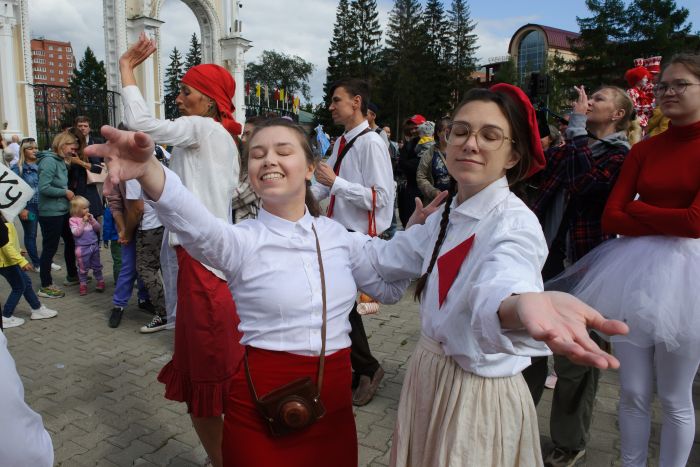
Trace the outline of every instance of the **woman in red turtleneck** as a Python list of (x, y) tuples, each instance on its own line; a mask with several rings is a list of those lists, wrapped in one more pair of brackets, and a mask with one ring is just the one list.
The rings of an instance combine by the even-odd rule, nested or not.
[(621, 362), (619, 418), (622, 464), (626, 466), (646, 466), (650, 431), (651, 405), (654, 394), (654, 380), (663, 411), (659, 466), (686, 466), (695, 435), (695, 417), (692, 399), (692, 384), (700, 362), (700, 262), (700, 55), (681, 54), (672, 58), (665, 68), (655, 91), (657, 101), (664, 115), (670, 118), (671, 125), (667, 131), (635, 145), (624, 161), (621, 172), (605, 207), (602, 222), (604, 231), (624, 236), (606, 242), (581, 259), (564, 276), (554, 280), (548, 287), (567, 290), (567, 283), (576, 283), (571, 292), (599, 310), (607, 317), (625, 320), (631, 329), (627, 336), (614, 336), (614, 353)]

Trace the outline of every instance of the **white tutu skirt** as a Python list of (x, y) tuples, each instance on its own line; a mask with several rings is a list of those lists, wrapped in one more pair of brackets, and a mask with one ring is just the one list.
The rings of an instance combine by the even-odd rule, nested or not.
[(643, 348), (663, 343), (670, 352), (687, 352), (689, 345), (700, 350), (700, 249), (700, 239), (659, 236), (643, 236), (639, 237), (621, 237), (604, 242), (562, 273), (545, 284), (545, 290), (558, 290), (571, 293), (599, 311), (606, 317), (627, 322), (631, 332), (626, 336), (614, 336), (609, 340), (630, 342)]

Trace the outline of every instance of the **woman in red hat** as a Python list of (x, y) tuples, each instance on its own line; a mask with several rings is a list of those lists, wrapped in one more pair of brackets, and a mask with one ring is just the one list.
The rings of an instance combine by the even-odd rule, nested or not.
[[(231, 381), (243, 355), (239, 342), (241, 335), (237, 328), (239, 321), (233, 300), (223, 273), (192, 258), (182, 246), (177, 234), (166, 232), (165, 239), (173, 250), (164, 243), (162, 258), (171, 258), (162, 269), (168, 298), (177, 293), (177, 312), (173, 358), (160, 372), (158, 379), (166, 385), (166, 398), (186, 403), (196, 431), (214, 467), (221, 466), (222, 419)], [(173, 121), (153, 118), (136, 84), (134, 69), (156, 51), (155, 42), (142, 33), (138, 41), (122, 55), (119, 62), (122, 82), (125, 122), (128, 128), (145, 132), (161, 144), (174, 146), (170, 166), (190, 191), (217, 217), (231, 223), (231, 199), (238, 180), (238, 153), (233, 138), (241, 133), (241, 125), (233, 119), (235, 83), (230, 73), (218, 65), (204, 64), (193, 67), (184, 76), (176, 103), (182, 116)], [(174, 301), (168, 299), (168, 318), (155, 317), (146, 327), (163, 328), (174, 318)]]
[[(530, 364), (530, 357), (550, 354), (544, 339), (556, 352), (561, 341), (548, 339), (568, 325), (552, 308), (568, 308), (570, 296), (532, 293), (543, 291), (541, 272), (548, 248), (536, 216), (510, 189), (545, 166), (534, 109), (525, 94), (517, 87), (500, 83), (489, 90), (473, 89), (455, 109), (447, 131), (446, 165), (452, 181), (444, 207), (424, 223), (398, 233), (390, 242), (373, 244), (377, 260), (372, 265), (387, 282), (420, 276), (414, 295), (421, 300), (421, 336), (409, 364), (400, 399), (390, 464), (396, 466), (478, 465), (483, 466), (542, 466), (542, 459), (536, 411), (521, 371)], [(618, 365), (615, 359), (596, 347), (581, 326), (581, 344), (593, 356), (585, 362), (603, 368)], [(596, 323), (605, 333), (625, 332), (624, 323), (599, 321), (600, 316), (589, 308), (579, 319)], [(544, 307), (528, 309), (528, 304), (537, 302)]]

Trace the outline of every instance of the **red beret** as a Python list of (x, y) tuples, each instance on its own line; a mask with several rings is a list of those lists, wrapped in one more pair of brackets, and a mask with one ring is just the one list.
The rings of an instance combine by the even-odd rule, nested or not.
[(417, 125), (420, 125), (426, 122), (426, 118), (423, 116), (419, 114), (416, 114), (409, 118), (409, 122), (410, 121)]
[(649, 77), (649, 72), (644, 66), (639, 66), (626, 71), (624, 77), (630, 87), (634, 87), (640, 81), (645, 77)]
[(527, 95), (518, 87), (504, 83), (500, 83), (490, 87), (490, 91), (506, 95), (516, 103), (521, 109), (523, 114), (527, 116), (528, 124), (530, 128), (529, 143), (529, 148), (532, 154), (532, 160), (530, 168), (526, 175), (526, 178), (531, 176), (545, 167), (546, 163), (539, 132), (536, 112)]
[(221, 124), (233, 135), (237, 135), (241, 134), (242, 128), (240, 123), (236, 122), (233, 116), (235, 109), (232, 101), (235, 93), (235, 81), (229, 72), (224, 68), (215, 64), (200, 64), (189, 69), (182, 79), (183, 83), (194, 88), (201, 93), (209, 97), (215, 101), (219, 114)]

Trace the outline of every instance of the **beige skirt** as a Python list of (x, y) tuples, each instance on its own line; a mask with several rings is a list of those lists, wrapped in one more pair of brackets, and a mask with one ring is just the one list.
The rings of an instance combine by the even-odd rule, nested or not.
[(445, 356), (439, 343), (422, 335), (412, 356), (402, 390), (392, 448), (390, 465), (396, 467), (539, 467), (543, 465), (536, 411), (526, 383), (521, 375), (498, 378), (486, 378), (466, 372), (450, 357)]

